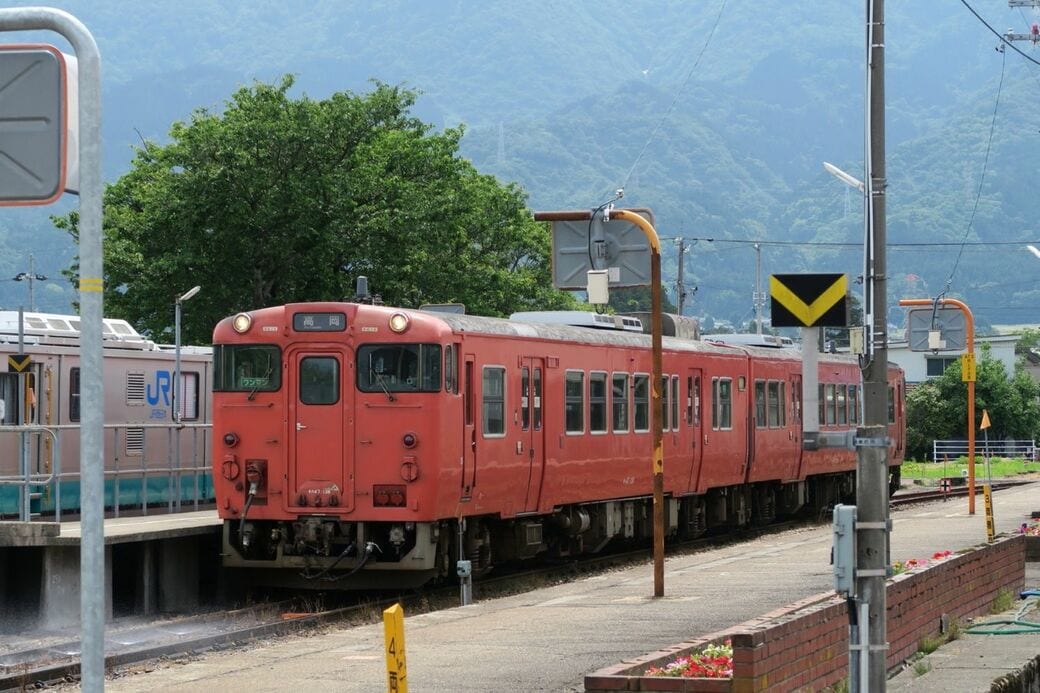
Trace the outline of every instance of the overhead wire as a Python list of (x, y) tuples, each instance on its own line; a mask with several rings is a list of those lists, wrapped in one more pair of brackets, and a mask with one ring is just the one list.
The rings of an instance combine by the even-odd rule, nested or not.
[(1040, 62), (1025, 53), (1019, 49), (1003, 35), (997, 31), (979, 15), (977, 11), (965, 0), (960, 0), (963, 5), (990, 31), (1004, 44), (1010, 47), (1016, 52), (1029, 61), (1040, 66)]
[(709, 45), (720, 21), (728, 0), (722, 0), (720, 7), (710, 31), (694, 62), (683, 81), (675, 91), (671, 102), (658, 120), (624, 178), (618, 189), (624, 190), (639, 163), (668, 116), (674, 108), (679, 98), (698, 66), (701, 59)]

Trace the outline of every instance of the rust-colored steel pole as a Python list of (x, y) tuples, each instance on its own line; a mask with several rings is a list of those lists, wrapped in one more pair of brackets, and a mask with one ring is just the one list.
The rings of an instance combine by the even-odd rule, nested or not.
[(654, 597), (664, 597), (664, 530), (663, 429), (661, 403), (662, 397), (662, 312), (660, 246), (659, 238), (652, 224), (640, 215), (628, 210), (614, 210), (610, 212), (613, 218), (629, 222), (640, 228), (647, 237), (651, 250), (651, 320), (652, 342), (651, 415), (653, 435), (652, 470), (653, 478), (653, 543), (654, 565)]
[[(967, 382), (968, 474), (968, 509), (969, 515), (975, 515), (975, 378), (971, 377)], [(960, 300), (947, 298), (940, 298), (938, 304), (956, 307), (964, 313), (966, 320), (966, 353), (971, 355), (973, 360), (975, 355), (974, 342), (974, 331), (973, 314), (967, 305)], [(903, 299), (898, 303), (902, 306), (931, 306), (936, 303), (931, 299)]]

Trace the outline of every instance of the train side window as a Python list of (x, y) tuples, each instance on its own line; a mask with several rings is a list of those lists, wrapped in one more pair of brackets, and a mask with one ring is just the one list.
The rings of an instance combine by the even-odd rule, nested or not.
[(670, 398), (671, 406), (671, 414), (672, 430), (676, 431), (680, 430), (679, 409), (679, 376), (672, 376), (671, 387), (671, 394)]
[(482, 405), (483, 433), (485, 437), (494, 437), (505, 436), (505, 395), (504, 391), (505, 383), (505, 369), (497, 366), (485, 366), (483, 370)]
[(755, 393), (755, 416), (757, 428), (763, 428), (767, 426), (766, 404), (766, 382), (763, 380), (756, 380), (754, 389)]
[(700, 425), (701, 417), (701, 379), (699, 375), (694, 378), (694, 393), (693, 397), (694, 415), (694, 426), (696, 427)]
[(786, 383), (783, 381), (778, 381), (778, 388), (779, 410), (779, 427), (785, 427), (787, 423), (786, 420)]
[(719, 378), (717, 381), (717, 390), (718, 394), (717, 405), (717, 418), (720, 430), (728, 430), (732, 428), (732, 378)]
[(584, 432), (584, 371), (567, 370), (565, 378), (565, 426), (567, 434), (579, 434)]
[(445, 347), (444, 354), (444, 388), (446, 393), (458, 394), (458, 384), (455, 353), (454, 345), (450, 344)]
[(533, 372), (533, 387), (534, 401), (533, 408), (534, 430), (542, 430), (542, 403), (543, 399), (542, 384), (542, 368), (536, 367)]
[(719, 407), (718, 403), (719, 397), (719, 378), (712, 378), (712, 430), (718, 430), (719, 426)]
[(661, 389), (660, 402), (661, 430), (665, 431), (669, 430), (669, 420), (668, 416), (669, 406), (669, 376), (663, 375), (661, 381)]
[(847, 385), (836, 385), (836, 423), (840, 425), (847, 425), (848, 421), (847, 396)]
[(836, 422), (835, 403), (836, 405), (835, 384), (825, 384), (824, 389), (825, 423), (828, 425), (834, 425)]
[(590, 372), (589, 377), (589, 433), (607, 433), (607, 372)]
[(648, 432), (650, 427), (649, 416), (650, 397), (649, 388), (649, 382), (650, 376), (646, 374), (635, 374), (633, 382), (634, 432)]
[(0, 373), (0, 424), (7, 425), (17, 425), (19, 416), (18, 397), (18, 375), (15, 373)]
[(858, 388), (856, 385), (848, 385), (849, 424), (858, 425), (859, 421), (859, 411)]
[(895, 423), (895, 391), (893, 386), (889, 386), (887, 389), (888, 394), (887, 397), (888, 423), (892, 424)]
[(68, 414), (70, 422), (80, 422), (80, 400), (81, 378), (79, 367), (74, 367), (70, 369), (69, 382), (69, 410)]
[(521, 372), (521, 401), (520, 405), (521, 415), (521, 425), (523, 431), (528, 431), (530, 427), (530, 411), (529, 407), (530, 401), (530, 371), (528, 367), (522, 367)]
[(465, 425), (469, 426), (473, 424), (473, 410), (474, 406), (473, 389), (473, 381), (474, 377), (472, 361), (466, 361), (465, 366), (465, 381), (463, 394), (464, 402), (464, 407)]
[(301, 403), (309, 405), (327, 405), (334, 404), (339, 401), (339, 361), (334, 357), (318, 356), (311, 356), (301, 359), (299, 370), (299, 399)]
[(825, 384), (819, 382), (818, 389), (818, 423), (822, 425), (826, 420)]
[[(180, 391), (181, 401), (178, 406), (181, 421), (189, 421), (198, 420), (199, 416), (199, 373), (195, 372), (182, 372)], [(77, 403), (77, 418), (78, 416), (78, 401)], [(77, 393), (78, 391), (78, 378), (77, 380)]]
[(780, 382), (776, 381), (769, 381), (767, 385), (767, 392), (768, 426), (771, 428), (778, 428), (781, 424)]
[(614, 373), (612, 376), (612, 424), (613, 432), (618, 433), (627, 433), (629, 429), (629, 422), (628, 381), (629, 377), (627, 373)]

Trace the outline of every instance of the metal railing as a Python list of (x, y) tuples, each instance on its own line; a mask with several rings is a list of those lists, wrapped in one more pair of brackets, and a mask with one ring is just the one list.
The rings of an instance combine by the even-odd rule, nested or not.
[[(108, 424), (104, 426), (105, 490), (106, 515), (117, 517), (128, 512), (143, 515), (156, 512), (172, 513), (193, 510), (213, 502), (210, 449), (211, 423), (138, 423), (134, 424)], [(49, 426), (35, 425), (0, 426), (0, 492), (6, 487), (17, 487), (16, 514), (21, 521), (42, 518), (60, 522), (63, 515), (79, 515), (79, 424)], [(0, 493), (0, 515), (14, 515), (8, 500)], [(71, 456), (65, 463), (78, 471), (69, 471), (62, 466), (62, 452)], [(72, 501), (62, 499), (63, 492), (76, 495)], [(134, 445), (128, 445), (128, 434), (133, 431)]]
[[(1039, 461), (1035, 440), (975, 440), (975, 454), (977, 458), (988, 457), (996, 457), (1022, 459), (1033, 462)], [(961, 457), (967, 457), (969, 450), (967, 440), (934, 440), (932, 461), (938, 462), (955, 460)]]

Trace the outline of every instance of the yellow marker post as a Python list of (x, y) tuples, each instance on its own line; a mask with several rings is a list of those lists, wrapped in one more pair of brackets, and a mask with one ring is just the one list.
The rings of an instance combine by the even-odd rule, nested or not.
[(387, 681), (387, 693), (408, 693), (405, 649), (404, 622), (404, 613), (399, 603), (383, 611), (384, 630), (386, 651)]
[(987, 537), (989, 542), (993, 541), (995, 537), (995, 530), (992, 504), (991, 487), (987, 482), (983, 489), (985, 506)]

